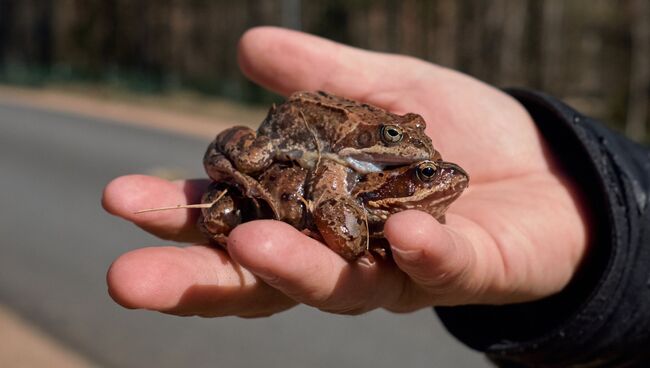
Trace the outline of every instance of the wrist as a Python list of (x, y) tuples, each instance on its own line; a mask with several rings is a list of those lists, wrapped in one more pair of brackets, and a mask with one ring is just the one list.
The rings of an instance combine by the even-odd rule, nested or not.
[(568, 107), (543, 95), (521, 90), (507, 90), (507, 92), (523, 105), (533, 119), (561, 176), (566, 178), (566, 186), (576, 202), (576, 210), (581, 220), (574, 230), (586, 232), (584, 247), (588, 241), (592, 243), (585, 253), (582, 261), (569, 284), (560, 292), (538, 301), (500, 306), (468, 306), (452, 308), (437, 308), (438, 313), (449, 330), (456, 336), (472, 347), (486, 352), (490, 355), (517, 355), (527, 351), (534, 351), (562, 335), (568, 323), (583, 311), (584, 306), (597, 288), (606, 270), (611, 248), (610, 237), (611, 231), (608, 214), (607, 199), (602, 178), (596, 165), (596, 158), (586, 143), (588, 133), (580, 126), (582, 116)]

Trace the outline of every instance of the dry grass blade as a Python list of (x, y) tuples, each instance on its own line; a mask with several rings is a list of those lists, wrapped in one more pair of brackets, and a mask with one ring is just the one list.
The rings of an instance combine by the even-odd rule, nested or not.
[(227, 189), (224, 189), (218, 196), (216, 199), (211, 202), (207, 203), (195, 204), (183, 205), (179, 205), (164, 207), (152, 208), (139, 210), (134, 212), (134, 214), (139, 214), (143, 213), (163, 211), (167, 210), (188, 209), (192, 209), (209, 208), (222, 198), (227, 192)]

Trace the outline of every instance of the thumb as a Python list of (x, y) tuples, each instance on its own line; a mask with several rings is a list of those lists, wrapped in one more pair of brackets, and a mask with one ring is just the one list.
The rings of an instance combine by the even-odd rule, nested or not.
[(475, 250), (466, 237), (441, 224), (428, 214), (418, 211), (411, 210), (398, 213), (391, 216), (385, 225), (385, 236), (389, 241), (397, 266), (410, 277), (415, 284), (425, 291), (424, 296), (431, 299), (425, 302), (431, 305), (450, 305), (475, 302), (479, 299), (484, 285), (484, 278), (481, 271)]

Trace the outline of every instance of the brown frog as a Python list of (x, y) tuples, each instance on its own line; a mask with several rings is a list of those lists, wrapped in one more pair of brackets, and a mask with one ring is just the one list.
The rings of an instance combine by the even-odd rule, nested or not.
[(412, 113), (397, 115), (377, 107), (319, 91), (319, 92), (295, 92), (282, 105), (273, 106), (257, 131), (247, 127), (235, 127), (225, 130), (217, 136), (208, 150), (220, 153), (230, 160), (238, 171), (247, 174), (260, 172), (275, 161), (293, 161), (305, 168), (313, 168), (320, 159), (327, 158), (352, 168), (358, 172), (380, 171), (384, 165), (405, 164), (427, 159), (439, 159), (430, 139), (424, 132), (426, 125), (421, 116)]
[[(219, 134), (208, 148), (204, 157), (204, 165), (207, 173), (214, 181), (226, 181), (239, 187), (247, 198), (256, 198), (270, 204), (268, 191), (264, 191), (262, 186), (252, 184), (254, 176), (258, 175), (275, 162), (296, 163), (299, 167), (319, 171), (309, 179), (305, 191), (316, 194), (311, 197), (312, 213), (317, 223), (324, 223), (328, 218), (319, 218), (332, 208), (331, 203), (337, 202), (337, 208), (356, 214), (363, 213), (363, 207), (353, 199), (340, 196), (332, 183), (346, 182), (351, 170), (357, 173), (380, 172), (387, 165), (407, 164), (427, 159), (437, 160), (441, 157), (434, 149), (430, 139), (424, 132), (426, 125), (423, 119), (417, 114), (396, 115), (380, 108), (322, 92), (296, 92), (283, 104), (271, 108), (268, 115), (257, 131), (244, 127), (233, 127)], [(325, 205), (327, 210), (318, 208)], [(320, 162), (329, 162), (325, 166)]]
[[(245, 196), (247, 189), (238, 184), (214, 184), (204, 197), (203, 202), (213, 203), (211, 207), (202, 210), (199, 226), (209, 237), (220, 244), (225, 245), (227, 235), (232, 228), (242, 222), (260, 218), (272, 218), (285, 221), (309, 235), (325, 242), (328, 246), (347, 260), (353, 260), (371, 249), (385, 246), (383, 238), (383, 225), (389, 215), (407, 209), (418, 209), (432, 214), (437, 220), (444, 221), (444, 212), (467, 186), (469, 179), (468, 175), (457, 165), (439, 160), (435, 161), (426, 160), (409, 165), (372, 173), (360, 174), (349, 168), (340, 166), (325, 159), (321, 164), (323, 168), (316, 168), (314, 175), (333, 172), (327, 166), (345, 171), (345, 175), (334, 175), (337, 180), (329, 181), (330, 186), (318, 187), (311, 193), (307, 192), (310, 171), (297, 165), (276, 163), (259, 176), (259, 180), (255, 185), (266, 189), (266, 198)], [(312, 197), (322, 195), (328, 191), (328, 199), (314, 209)], [(348, 206), (353, 201), (356, 206)]]

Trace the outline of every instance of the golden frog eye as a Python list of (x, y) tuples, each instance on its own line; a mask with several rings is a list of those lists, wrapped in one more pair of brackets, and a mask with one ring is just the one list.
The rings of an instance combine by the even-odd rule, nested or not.
[(427, 161), (418, 165), (416, 169), (416, 174), (419, 179), (424, 182), (432, 180), (435, 176), (437, 169), (436, 165), (432, 161)]
[(380, 132), (381, 140), (388, 144), (394, 144), (400, 142), (403, 138), (403, 132), (401, 128), (395, 125), (382, 125)]

